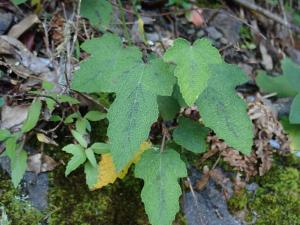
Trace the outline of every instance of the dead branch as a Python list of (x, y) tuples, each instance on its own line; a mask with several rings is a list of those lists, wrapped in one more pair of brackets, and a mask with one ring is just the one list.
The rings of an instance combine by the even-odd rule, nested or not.
[(242, 5), (244, 7), (257, 12), (263, 15), (268, 18), (273, 20), (278, 23), (298, 33), (300, 33), (300, 27), (294, 24), (290, 23), (286, 20), (278, 15), (271, 12), (257, 5), (256, 4), (246, 0), (232, 0), (238, 4)]

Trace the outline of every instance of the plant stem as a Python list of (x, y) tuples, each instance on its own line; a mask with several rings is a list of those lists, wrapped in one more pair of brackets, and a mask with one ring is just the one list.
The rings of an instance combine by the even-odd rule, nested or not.
[[(128, 29), (127, 25), (126, 24), (125, 14), (124, 11), (120, 10), (120, 14), (122, 25), (124, 30), (124, 34), (126, 39), (127, 40), (129, 45), (133, 44), (132, 43)], [(122, 8), (122, 4), (120, 0), (118, 0), (119, 7)]]

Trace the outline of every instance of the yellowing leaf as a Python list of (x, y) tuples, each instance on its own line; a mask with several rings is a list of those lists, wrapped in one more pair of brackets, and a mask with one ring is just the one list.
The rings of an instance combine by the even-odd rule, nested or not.
[(144, 142), (140, 147), (139, 151), (137, 152), (132, 160), (118, 173), (113, 162), (111, 154), (103, 154), (102, 157), (101, 161), (99, 163), (99, 170), (98, 181), (95, 185), (93, 189), (99, 189), (111, 183), (114, 183), (117, 178), (123, 179), (126, 175), (130, 166), (134, 163), (134, 164), (138, 162), (140, 159), (143, 152), (151, 147), (151, 143), (147, 142)]

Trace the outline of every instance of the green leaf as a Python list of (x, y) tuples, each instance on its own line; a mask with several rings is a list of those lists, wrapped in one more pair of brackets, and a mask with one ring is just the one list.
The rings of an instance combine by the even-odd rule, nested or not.
[(5, 102), (3, 98), (4, 97), (0, 97), (0, 109), (5, 103)]
[(106, 118), (106, 113), (104, 113), (97, 111), (90, 111), (83, 117), (90, 121), (98, 121), (102, 120)]
[(64, 123), (69, 124), (69, 123), (73, 123), (75, 118), (81, 118), (81, 116), (79, 112), (75, 112), (75, 113), (68, 115), (64, 121)]
[(92, 55), (88, 59), (80, 63), (80, 69), (75, 72), (72, 82), (72, 88), (80, 92), (92, 93), (105, 92), (114, 92), (120, 87), (123, 76), (130, 78), (128, 71), (137, 64), (142, 63), (142, 55), (138, 48), (134, 47), (123, 48), (122, 43), (119, 37), (112, 34), (106, 33), (100, 38), (95, 38), (84, 42), (81, 46), (82, 49)]
[(177, 113), (179, 113), (180, 109), (180, 107), (178, 103), (173, 97), (169, 96), (158, 96), (157, 100), (160, 116), (165, 120), (171, 120), (175, 118)]
[(46, 90), (51, 90), (55, 87), (55, 83), (47, 81), (43, 81), (42, 84), (42, 88)]
[(281, 76), (273, 77), (269, 76), (264, 72), (259, 73), (259, 74), (256, 79), (256, 82), (263, 92), (276, 92), (279, 97), (283, 97), (296, 96), (299, 91), (300, 93), (300, 66), (294, 63), (291, 59), (287, 58), (285, 58), (282, 62), (282, 70), (283, 72)]
[(263, 71), (261, 72), (260, 72), (256, 78), (256, 82), (257, 84), (260, 88), (262, 92), (269, 93), (275, 92), (280, 97), (284, 97), (295, 96), (297, 93), (297, 91), (290, 83), (287, 76), (282, 76), (272, 77), (266, 74), (267, 73)]
[(10, 0), (14, 3), (12, 4), (19, 5), (26, 2), (28, 0)]
[(12, 137), (6, 140), (5, 143), (6, 150), (5, 151), (5, 155), (9, 157), (11, 164), (11, 173), (12, 181), (14, 185), (14, 187), (17, 187), (21, 180), (22, 179), (27, 167), (27, 153), (19, 148), (21, 147), (17, 145), (17, 139), (19, 139), (15, 136), (12, 136)]
[(73, 171), (76, 169), (86, 161), (86, 156), (84, 148), (81, 147), (83, 146), (78, 145), (70, 144), (66, 146), (61, 150), (73, 155), (69, 161), (66, 168), (65, 175), (66, 176), (67, 176)]
[(88, 148), (85, 150), (86, 156), (91, 164), (93, 165), (91, 166), (97, 167), (97, 162), (95, 157), (94, 152), (92, 148)]
[(40, 100), (38, 99), (36, 99), (31, 105), (29, 109), (27, 118), (23, 125), (21, 130), (22, 130), (23, 133), (27, 132), (34, 128), (38, 122), (41, 111), (42, 104)]
[(198, 97), (204, 90), (211, 75), (210, 64), (218, 64), (222, 62), (220, 55), (217, 49), (212, 46), (210, 41), (206, 39), (202, 39), (198, 40), (191, 46), (189, 42), (184, 39), (178, 38), (180, 39), (175, 40), (173, 47), (168, 49), (164, 56), (164, 60), (168, 62), (172, 62), (176, 64), (175, 75), (178, 79), (178, 84), (183, 97), (186, 103), (190, 106), (194, 104)]
[(11, 136), (10, 132), (9, 131), (9, 130), (4, 129), (0, 129), (0, 141), (3, 141)]
[(114, 162), (119, 172), (132, 158), (138, 150), (140, 146), (148, 137), (150, 127), (156, 120), (158, 116), (157, 95), (167, 96), (171, 95), (175, 79), (172, 74), (168, 65), (159, 60), (153, 60), (147, 64), (143, 63), (141, 53), (136, 47), (123, 48), (120, 38), (110, 34), (106, 34), (102, 37), (88, 41), (83, 44), (83, 49), (92, 55), (90, 58), (82, 63), (80, 69), (75, 74), (72, 84), (73, 89), (89, 93), (94, 92), (116, 92), (116, 98), (109, 110), (107, 116), (109, 121), (108, 134), (110, 147)]
[(288, 134), (288, 136), (291, 142), (290, 146), (293, 151), (300, 151), (300, 125), (290, 124), (288, 118), (282, 118), (280, 121), (282, 124), (285, 130)]
[(141, 196), (145, 206), (145, 209), (148, 215), (149, 220), (152, 225), (170, 225), (175, 218), (176, 213), (179, 211), (179, 204), (178, 200), (181, 194), (181, 189), (178, 183), (178, 178), (187, 176), (186, 166), (180, 158), (178, 153), (171, 149), (167, 149), (162, 153), (161, 153), (152, 149), (147, 151), (143, 154), (141, 160), (136, 165), (135, 172), (135, 176), (144, 180), (144, 186), (142, 190)]
[(282, 62), (282, 64), (283, 76), (287, 76), (288, 79), (291, 85), (293, 85), (295, 90), (297, 90), (297, 92), (300, 92), (300, 66), (292, 61), (290, 58), (285, 58)]
[(49, 98), (46, 98), (45, 100), (47, 107), (48, 108), (50, 113), (52, 113), (55, 108), (56, 104), (56, 103), (53, 99)]
[(58, 98), (57, 99), (60, 103), (64, 103), (66, 102), (72, 105), (74, 104), (78, 104), (80, 103), (76, 98), (66, 95), (60, 95), (56, 97)]
[(196, 103), (200, 112), (202, 118), (206, 126), (214, 130), (218, 137), (224, 139), (227, 144), (245, 154), (250, 154), (253, 142), (253, 125), (247, 114), (247, 108), (245, 102), (236, 94), (235, 87), (240, 84), (247, 82), (247, 77), (241, 69), (238, 66), (225, 64), (212, 66), (213, 74), (208, 83), (208, 87), (200, 96)]
[(71, 132), (74, 137), (82, 147), (87, 148), (88, 143), (87, 142), (83, 136), (82, 134), (77, 131), (73, 130), (71, 130)]
[(86, 134), (87, 127), (89, 122), (84, 118), (78, 118), (76, 121), (75, 125), (76, 129), (79, 133), (83, 135)]
[(22, 179), (27, 167), (27, 153), (23, 150), (16, 152), (14, 157), (12, 158), (11, 159), (11, 173), (12, 181), (14, 185), (14, 187), (17, 187), (21, 180)]
[(91, 149), (93, 149), (94, 153), (99, 154), (103, 154), (110, 153), (109, 146), (108, 144), (104, 143), (97, 142), (99, 143), (95, 143), (90, 146)]
[[(293, 100), (292, 105), (291, 103), (291, 108), (289, 116), (290, 123), (295, 124), (300, 124), (300, 92)], [(300, 83), (299, 84), (300, 86)]]
[(81, 16), (88, 18), (91, 24), (97, 28), (104, 28), (104, 29), (108, 28), (108, 27), (110, 23), (113, 10), (112, 6), (110, 2), (106, 0), (83, 0), (81, 4), (81, 13), (80, 11)]
[(86, 183), (88, 186), (90, 190), (94, 189), (95, 184), (97, 183), (98, 175), (99, 171), (98, 173), (98, 164), (96, 167), (92, 166), (90, 162), (88, 160), (84, 165), (84, 170), (86, 177)]
[(192, 121), (191, 119), (185, 118), (183, 117), (179, 119), (179, 125), (175, 130), (173, 134), (174, 141), (178, 144), (183, 146), (186, 149), (195, 153), (200, 153), (205, 152), (207, 148), (206, 143), (206, 138), (209, 130), (205, 127), (201, 126), (199, 122)]

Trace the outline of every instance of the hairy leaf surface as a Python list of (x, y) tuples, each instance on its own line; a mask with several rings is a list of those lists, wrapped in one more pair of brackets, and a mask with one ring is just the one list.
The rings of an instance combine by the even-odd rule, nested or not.
[(72, 85), (75, 90), (86, 92), (115, 92), (117, 97), (111, 106), (107, 115), (109, 121), (108, 134), (112, 157), (118, 171), (122, 170), (132, 158), (139, 147), (147, 138), (152, 123), (156, 121), (158, 115), (157, 96), (160, 95), (164, 96), (171, 95), (175, 79), (172, 75), (169, 65), (158, 59), (150, 61), (148, 64), (143, 63), (140, 51), (134, 47), (123, 48), (120, 39), (114, 35), (106, 33), (103, 37), (85, 42), (83, 45), (83, 49), (92, 55), (90, 58), (82, 63), (80, 70), (76, 72)]
[(164, 56), (164, 60), (167, 62), (172, 62), (176, 64), (175, 75), (178, 79), (178, 83), (183, 97), (187, 104), (190, 106), (195, 102), (199, 95), (203, 92), (207, 85), (208, 80), (211, 75), (210, 64), (218, 64), (222, 62), (222, 60), (219, 54), (217, 49), (212, 46), (210, 42), (206, 39), (202, 39), (198, 40), (191, 46), (189, 42), (184, 39), (178, 38), (180, 39), (175, 40), (173, 47), (168, 49)]
[(81, 4), (81, 10), (80, 14), (84, 17), (88, 18), (91, 24), (96, 27), (99, 28), (107, 28), (110, 22), (113, 10), (112, 6), (110, 2), (106, 0), (83, 0)]
[(236, 94), (235, 87), (238, 85), (246, 82), (247, 78), (243, 71), (235, 65), (224, 64), (220, 65), (216, 65), (212, 67), (213, 74), (209, 81), (207, 89), (200, 96), (196, 103), (200, 112), (205, 125), (214, 130), (218, 137), (224, 139), (227, 144), (245, 154), (250, 154), (253, 140), (253, 126), (251, 121), (247, 114), (247, 108), (245, 102)]
[(143, 154), (141, 160), (137, 164), (135, 170), (135, 176), (144, 180), (144, 186), (142, 190), (141, 196), (145, 206), (145, 209), (148, 215), (149, 220), (152, 225), (170, 225), (175, 218), (175, 216), (179, 209), (179, 204), (178, 200), (181, 194), (181, 189), (178, 183), (179, 178), (187, 176), (187, 173), (185, 163), (180, 159), (180, 155), (175, 151), (171, 149), (167, 149), (162, 153), (153, 149), (147, 151)]

